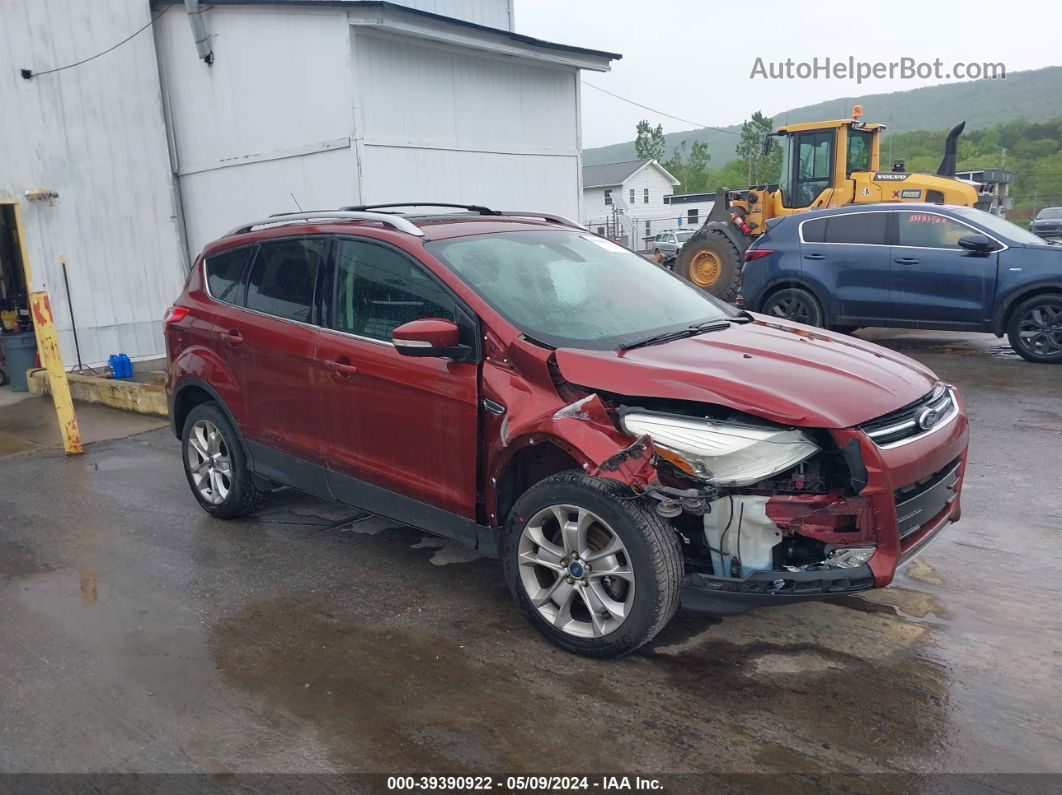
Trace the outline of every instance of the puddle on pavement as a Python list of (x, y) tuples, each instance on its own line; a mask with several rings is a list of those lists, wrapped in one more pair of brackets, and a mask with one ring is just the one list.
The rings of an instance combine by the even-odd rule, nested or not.
[(51, 570), (51, 568), (40, 561), (29, 547), (13, 541), (0, 541), (0, 578), (11, 579), (26, 577)]
[[(720, 714), (745, 727), (756, 747), (786, 749), (778, 754), (760, 751), (756, 757), (763, 770), (815, 770), (826, 761), (833, 769), (855, 756), (878, 770), (918, 766), (918, 760), (935, 757), (948, 739), (951, 670), (936, 660), (927, 634), (933, 627), (899, 612), (895, 604), (872, 602), (849, 596), (847, 602), (799, 605), (743, 615), (705, 626), (698, 635), (682, 631), (671, 637), (667, 628), (646, 653), (674, 691), (684, 692), (700, 714)], [(895, 600), (914, 610), (940, 607), (911, 592)]]
[[(430, 770), (434, 771), (541, 770), (542, 760), (579, 769), (587, 748), (603, 747), (611, 730), (599, 732), (579, 719), (577, 702), (557, 700), (551, 731), (542, 731), (545, 709), (528, 709), (539, 701), (527, 692), (526, 674), (503, 662), (480, 663), (459, 641), (409, 626), (395, 628), (365, 624), (331, 609), (326, 601), (301, 595), (253, 602), (215, 626), (210, 639), (216, 669), (227, 684), (262, 698), (268, 720), (289, 726), (292, 716), (317, 728), (320, 741), (332, 750), (335, 764), (345, 770)], [(578, 739), (563, 729), (565, 725), (581, 729)]]

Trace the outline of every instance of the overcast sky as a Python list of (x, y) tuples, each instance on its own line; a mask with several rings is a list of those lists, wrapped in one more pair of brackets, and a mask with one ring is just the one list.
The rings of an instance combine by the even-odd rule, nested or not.
[[(583, 86), (583, 144), (586, 148), (633, 139), (635, 123), (643, 117), (662, 124), (665, 132), (741, 122), (757, 109), (769, 114), (838, 97), (894, 91), (951, 81), (935, 79), (871, 79), (859, 84), (853, 79), (783, 80), (749, 79), (757, 56), (767, 61), (826, 59), (890, 62), (905, 57), (930, 62), (939, 57), (948, 71), (954, 62), (1003, 62), (1009, 72), (1062, 64), (1062, 2), (1055, 0), (934, 2), (930, 0), (889, 0), (885, 2), (842, 2), (819, 0), (741, 2), (721, 0), (516, 0), (516, 32), (562, 43), (622, 53), (609, 73), (583, 72), (583, 80), (640, 103), (697, 123), (686, 124), (630, 105)], [(1062, 105), (1062, 97), (1044, 97), (1045, 102)]]

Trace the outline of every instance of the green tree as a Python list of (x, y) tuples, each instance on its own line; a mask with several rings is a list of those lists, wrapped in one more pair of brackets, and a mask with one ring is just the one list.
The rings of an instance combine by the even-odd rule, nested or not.
[(781, 162), (781, 147), (774, 146), (771, 153), (765, 157), (762, 152), (765, 137), (773, 131), (773, 120), (763, 115), (760, 111), (756, 111), (749, 120), (744, 122), (741, 129), (739, 142), (735, 150), (738, 157), (746, 166), (747, 185), (759, 184), (769, 181), (776, 181)]
[(694, 142), (691, 147), (686, 167), (687, 192), (702, 192), (707, 188), (708, 178), (708, 166), (710, 159), (710, 155), (707, 144), (703, 142)]
[(666, 149), (666, 143), (661, 125), (658, 124), (655, 128), (651, 127), (649, 121), (644, 119), (638, 122), (636, 129), (635, 149), (637, 158), (642, 159), (652, 159), (662, 162)]

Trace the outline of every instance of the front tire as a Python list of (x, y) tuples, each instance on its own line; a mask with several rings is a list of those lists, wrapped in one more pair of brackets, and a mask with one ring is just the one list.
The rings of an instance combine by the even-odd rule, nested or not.
[(1019, 304), (1013, 312), (1008, 323), (1008, 339), (1013, 349), (1021, 356), (1030, 362), (1055, 364), (1062, 363), (1062, 294), (1051, 293), (1035, 296)]
[(614, 481), (591, 477), (580, 471), (568, 471), (546, 478), (522, 494), (511, 511), (503, 534), (502, 565), (508, 587), (532, 625), (548, 639), (566, 651), (598, 658), (614, 658), (629, 654), (653, 638), (677, 611), (683, 566), (677, 535), (668, 523), (655, 513), (645, 499), (633, 496), (629, 489)]
[(761, 312), (776, 318), (818, 327), (823, 326), (823, 310), (816, 297), (806, 290), (799, 288), (784, 288), (771, 294), (763, 304)]
[(706, 292), (729, 302), (737, 295), (742, 259), (742, 254), (727, 235), (717, 229), (708, 228), (699, 231), (687, 241), (676, 254), (675, 273)]
[(207, 402), (195, 406), (186, 417), (182, 434), (182, 457), (186, 477), (193, 494), (203, 509), (215, 517), (223, 519), (234, 518), (250, 514), (259, 507), (265, 494), (255, 486), (242, 440), (232, 422), (216, 403)]

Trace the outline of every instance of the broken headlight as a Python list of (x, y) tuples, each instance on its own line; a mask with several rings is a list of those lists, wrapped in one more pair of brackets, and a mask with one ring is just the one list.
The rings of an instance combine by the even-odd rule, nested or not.
[(746, 486), (790, 469), (816, 453), (820, 448), (802, 431), (774, 426), (745, 425), (719, 421), (631, 410), (620, 417), (620, 424), (627, 433), (635, 437), (649, 435), (661, 456), (688, 474), (718, 486)]

